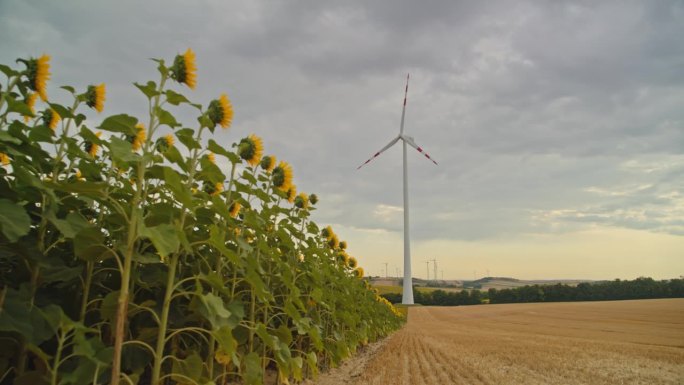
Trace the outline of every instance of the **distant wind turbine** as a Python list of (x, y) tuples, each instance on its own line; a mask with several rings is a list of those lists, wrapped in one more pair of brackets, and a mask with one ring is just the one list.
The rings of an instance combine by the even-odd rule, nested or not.
[(407, 74), (405, 93), (401, 118), (400, 129), (399, 135), (390, 141), (389, 143), (360, 166), (356, 169), (359, 169), (368, 163), (395, 144), (399, 140), (403, 140), (403, 192), (404, 214), (404, 272), (403, 287), (402, 304), (414, 304), (414, 299), (412, 287), (411, 261), (410, 248), (409, 221), (408, 186), (407, 163), (407, 144), (413, 147), (436, 165), (438, 164), (421, 148), (417, 145), (412, 137), (404, 135), (404, 122), (407, 100), (407, 95), (409, 79), (409, 75)]

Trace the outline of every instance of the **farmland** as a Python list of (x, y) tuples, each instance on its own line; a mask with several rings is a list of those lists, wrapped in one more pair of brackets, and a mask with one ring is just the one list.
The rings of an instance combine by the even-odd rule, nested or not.
[[(415, 307), (410, 309), (407, 325), (385, 341), (383, 346), (368, 360), (363, 369), (356, 367), (353, 376), (357, 384), (670, 384), (684, 384), (684, 298), (628, 301), (488, 305), (461, 307)], [(317, 384), (328, 385), (354, 382), (322, 377)]]

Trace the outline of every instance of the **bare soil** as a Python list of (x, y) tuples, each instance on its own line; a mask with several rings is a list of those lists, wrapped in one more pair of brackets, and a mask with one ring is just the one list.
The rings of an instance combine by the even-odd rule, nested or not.
[(380, 343), (373, 345), (338, 368), (321, 376), (310, 384), (329, 385), (376, 384), (380, 385), (466, 384), (684, 384), (684, 299), (660, 299), (652, 300), (597, 302), (518, 304), (447, 307), (410, 307), (408, 322), (405, 327)]

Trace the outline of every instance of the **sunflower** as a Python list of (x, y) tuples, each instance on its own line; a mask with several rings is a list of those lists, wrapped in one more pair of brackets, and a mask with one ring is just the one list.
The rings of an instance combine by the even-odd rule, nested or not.
[(146, 139), (146, 131), (145, 127), (141, 122), (136, 125), (137, 132), (135, 136), (127, 136), (128, 141), (132, 144), (133, 151), (136, 151), (141, 148)]
[(309, 206), (309, 198), (307, 194), (305, 193), (300, 193), (294, 200), (295, 206), (301, 209), (307, 209)]
[(347, 248), (347, 244), (346, 241), (341, 241), (339, 244), (339, 248), (343, 250), (345, 250)]
[[(97, 157), (99, 150), (99, 145), (93, 142), (89, 141), (85, 141), (85, 151), (93, 157)], [(98, 138), (102, 136), (102, 132), (98, 132), (95, 134)]]
[[(38, 96), (38, 94), (36, 93), (32, 93), (26, 98), (25, 102), (26, 104), (29, 108), (32, 114), (35, 115), (35, 103)], [(24, 120), (27, 124), (31, 116), (27, 115), (26, 115), (24, 116)]]
[(75, 176), (76, 180), (81, 181), (85, 180), (85, 177), (84, 179), (80, 170), (77, 170)]
[(364, 269), (361, 267), (357, 267), (357, 268), (353, 270), (354, 275), (358, 278), (363, 278), (364, 274)]
[(318, 198), (316, 194), (312, 194), (309, 196), (309, 200), (312, 205), (314, 205), (318, 202)]
[(61, 120), (61, 116), (54, 110), (50, 108), (45, 111), (43, 117), (45, 125), (47, 125), (54, 133), (56, 130), (57, 125), (60, 120)]
[(296, 195), (296, 186), (293, 185), (288, 189), (287, 194), (287, 200), (289, 203), (293, 203), (295, 199)]
[(2, 164), (4, 166), (8, 166), (10, 163), (10, 159), (7, 154), (0, 152), (0, 164)]
[(230, 207), (229, 210), (229, 215), (234, 218), (236, 218), (240, 211), (241, 207), (240, 203), (236, 202), (233, 202)]
[(222, 94), (219, 99), (212, 100), (209, 105), (207, 111), (208, 116), (211, 121), (215, 124), (220, 124), (224, 129), (230, 127), (233, 117), (233, 108), (231, 103), (226, 94)]
[(346, 266), (348, 263), (350, 257), (346, 251), (342, 250), (340, 250), (337, 255), (337, 261), (342, 264)]
[(190, 48), (182, 55), (177, 55), (174, 60), (174, 64), (171, 68), (171, 74), (172, 78), (180, 83), (185, 83), (189, 88), (194, 89), (196, 85), (196, 73), (195, 54)]
[(209, 152), (207, 155), (207, 158), (210, 163), (215, 164), (216, 164), (215, 155), (213, 152)]
[(155, 148), (156, 147), (157, 151), (161, 152), (165, 152), (174, 145), (174, 137), (170, 134), (164, 136), (157, 139)]
[(220, 194), (223, 190), (224, 188), (223, 183), (218, 182), (214, 184), (214, 191), (209, 194), (213, 196)]
[(37, 92), (43, 101), (48, 101), (46, 85), (51, 76), (50, 72), (50, 56), (46, 55), (42, 55), (39, 59), (31, 59), (27, 62), (27, 75), (29, 82), (29, 88)]
[(278, 166), (274, 169), (272, 173), (273, 177), (273, 185), (282, 191), (288, 191), (292, 183), (292, 167), (288, 163), (281, 161)]
[(261, 138), (251, 133), (248, 137), (242, 139), (238, 145), (238, 153), (240, 157), (253, 167), (256, 167), (259, 163), (263, 154), (263, 143)]
[(357, 261), (354, 257), (350, 257), (348, 261), (348, 266), (353, 269), (357, 267)]
[(168, 134), (164, 136), (164, 139), (168, 147), (173, 147), (175, 142), (173, 135), (169, 134)]
[(275, 156), (264, 156), (260, 162), (260, 166), (267, 172), (272, 172), (275, 167), (276, 161), (276, 160)]
[(220, 364), (224, 365), (229, 365), (232, 361), (231, 356), (228, 354), (222, 349), (218, 349), (215, 354), (215, 360)]
[(97, 86), (92, 85), (88, 86), (86, 94), (86, 104), (90, 107), (95, 109), (99, 113), (103, 111), (104, 105), (106, 88), (104, 83)]
[(326, 240), (330, 240), (334, 234), (333, 230), (332, 230), (331, 226), (328, 226), (321, 230), (321, 234)]
[(334, 249), (338, 248), (339, 244), (339, 240), (336, 234), (333, 234), (331, 238), (329, 238), (327, 242), (330, 247), (330, 248)]

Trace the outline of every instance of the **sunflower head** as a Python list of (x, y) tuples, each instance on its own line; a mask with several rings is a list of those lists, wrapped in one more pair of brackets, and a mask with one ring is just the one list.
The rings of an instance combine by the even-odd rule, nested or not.
[(211, 101), (208, 107), (207, 112), (209, 119), (215, 124), (221, 125), (224, 128), (228, 128), (232, 124), (233, 114), (233, 108), (231, 103), (226, 94), (222, 94), (219, 98)]
[(339, 263), (346, 266), (348, 263), (350, 257), (349, 256), (347, 252), (343, 250), (340, 250), (337, 254), (337, 259), (338, 263)]
[(294, 203), (297, 208), (303, 209), (307, 209), (309, 206), (309, 196), (305, 193), (301, 193), (294, 199)]
[(292, 174), (293, 176), (292, 167), (288, 163), (281, 161), (278, 166), (274, 169), (272, 173), (273, 177), (273, 185), (282, 191), (287, 191), (292, 184)]
[(207, 155), (207, 159), (210, 163), (215, 164), (216, 164), (215, 155), (213, 152), (209, 152)]
[(357, 267), (357, 260), (353, 257), (349, 257), (348, 264), (349, 267), (353, 269)]
[(332, 226), (327, 226), (321, 230), (321, 234), (326, 240), (330, 240), (333, 237), (334, 233), (331, 227)]
[(36, 91), (43, 101), (48, 101), (46, 85), (51, 76), (50, 71), (50, 56), (46, 55), (42, 55), (41, 58), (28, 60), (27, 65), (27, 71), (26, 71), (29, 83), (29, 88), (34, 91)]
[(8, 155), (4, 153), (0, 152), (0, 164), (4, 166), (8, 166), (10, 163), (10, 159)]
[(196, 72), (195, 53), (189, 48), (184, 54), (176, 56), (173, 64), (171, 68), (171, 77), (180, 83), (186, 84), (189, 88), (194, 89), (196, 85)]
[[(26, 98), (25, 102), (26, 104), (29, 108), (31, 112), (35, 115), (35, 103), (38, 96), (38, 94), (36, 93), (32, 93)], [(30, 118), (29, 114), (24, 116), (24, 120), (27, 124)]]
[(92, 85), (88, 86), (88, 88), (85, 96), (86, 100), (86, 104), (90, 107), (95, 109), (99, 113), (103, 111), (104, 105), (106, 88), (104, 83), (96, 86)]
[(340, 241), (339, 246), (340, 249), (345, 250), (346, 250), (347, 246), (347, 245), (346, 241)]
[(49, 127), (54, 133), (58, 124), (61, 119), (60, 115), (54, 110), (50, 108), (44, 111), (43, 118), (45, 125)]
[(218, 349), (215, 354), (215, 360), (220, 364), (226, 366), (224, 365), (229, 365), (232, 361), (231, 355), (230, 355), (222, 349)]
[(144, 143), (146, 139), (146, 131), (145, 127), (141, 122), (136, 125), (137, 132), (135, 136), (126, 135), (128, 142), (132, 144), (133, 151), (136, 151), (140, 149)]
[(296, 186), (293, 185), (288, 189), (287, 194), (287, 201), (290, 203), (294, 203), (296, 195)]
[(354, 275), (358, 278), (363, 278), (364, 274), (364, 269), (361, 267), (357, 267), (357, 268), (353, 270)]
[(263, 154), (263, 143), (261, 138), (251, 133), (248, 137), (242, 139), (238, 145), (238, 155), (253, 167), (256, 167), (259, 163)]
[(275, 167), (276, 162), (276, 158), (273, 156), (268, 155), (270, 156), (264, 156), (260, 162), (260, 166), (267, 172), (272, 172)]
[(82, 181), (86, 179), (82, 176), (82, 174), (80, 170), (77, 170), (75, 175), (75, 179), (79, 181)]
[[(99, 150), (99, 145), (93, 142), (86, 140), (84, 143), (84, 148), (87, 153), (92, 157), (97, 157)], [(98, 132), (95, 134), (98, 138), (102, 136), (102, 132)]]
[(215, 183), (205, 182), (204, 185), (203, 190), (207, 193), (213, 196), (220, 194), (223, 190), (223, 183)]
[(339, 240), (336, 234), (333, 234), (331, 238), (327, 240), (327, 242), (330, 248), (334, 249), (338, 248), (339, 244)]
[(174, 139), (173, 135), (169, 134), (164, 136), (157, 139), (155, 148), (160, 152), (164, 152), (166, 151), (174, 145)]
[(318, 202), (318, 198), (316, 194), (312, 194), (309, 196), (309, 200), (312, 205), (314, 205)]
[(229, 210), (229, 215), (234, 218), (236, 218), (240, 211), (241, 207), (240, 203), (236, 202), (233, 202), (230, 207)]

